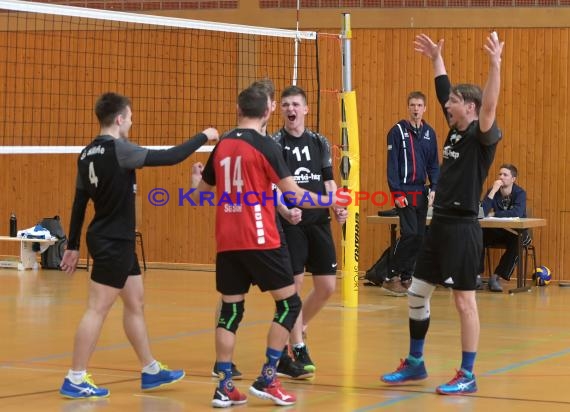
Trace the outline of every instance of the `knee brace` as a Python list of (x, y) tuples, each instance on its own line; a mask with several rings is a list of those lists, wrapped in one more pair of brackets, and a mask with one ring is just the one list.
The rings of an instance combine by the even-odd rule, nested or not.
[(430, 315), (430, 299), (432, 294), (435, 289), (435, 286), (414, 277), (411, 285), (408, 291), (409, 315), (410, 319), (417, 320), (419, 321), (429, 319)]
[(235, 334), (243, 317), (244, 309), (244, 300), (232, 303), (222, 302), (220, 313), (217, 325), (217, 327), (225, 329)]
[(274, 322), (284, 327), (290, 332), (292, 329), (301, 310), (302, 304), (301, 300), (297, 293), (285, 299), (276, 302), (276, 310), (273, 321)]

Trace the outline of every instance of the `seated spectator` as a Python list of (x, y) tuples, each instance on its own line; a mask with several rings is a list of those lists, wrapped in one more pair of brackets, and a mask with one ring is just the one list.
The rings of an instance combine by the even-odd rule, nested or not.
[[(511, 164), (503, 164), (500, 168), (499, 174), (497, 179), (482, 201), (482, 205), (485, 217), (526, 217), (526, 191), (515, 183), (517, 176), (517, 168)], [(496, 245), (504, 245), (506, 249), (489, 280), (488, 287), (492, 292), (502, 292), (502, 287), (499, 278), (509, 280), (518, 260), (518, 239), (517, 235), (505, 229), (485, 228), (483, 232), (484, 248), (481, 258), (481, 272), (483, 272), (485, 252), (485, 248)], [(526, 231), (523, 236), (523, 244), (528, 245), (531, 240), (529, 235)]]

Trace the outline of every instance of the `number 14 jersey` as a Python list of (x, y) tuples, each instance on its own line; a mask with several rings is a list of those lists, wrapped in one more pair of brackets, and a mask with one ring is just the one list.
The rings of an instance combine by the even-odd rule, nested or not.
[(212, 201), (216, 206), (216, 239), (218, 252), (241, 250), (264, 250), (280, 248), (281, 242), (276, 222), (275, 197), (272, 185), (291, 175), (284, 161), (279, 147), (271, 138), (263, 136), (253, 129), (241, 129), (237, 128), (225, 134), (213, 151), (203, 171), (203, 179), (205, 183), (216, 187), (216, 199)]

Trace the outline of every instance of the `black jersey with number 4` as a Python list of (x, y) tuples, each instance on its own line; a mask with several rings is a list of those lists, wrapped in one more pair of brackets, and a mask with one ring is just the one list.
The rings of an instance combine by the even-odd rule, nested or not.
[[(483, 185), (495, 155), (497, 145), (502, 136), (495, 122), (485, 134), (480, 130), (479, 121), (475, 120), (463, 132), (455, 129), (450, 130), (444, 144), (443, 153), (443, 160), (440, 171), (440, 176), (434, 203), (434, 208), (477, 216)], [(435, 79), (438, 98), (447, 117), (447, 112), (444, 106), (451, 91), (451, 85), (447, 76), (443, 75)]]
[(122, 138), (116, 139), (111, 136), (97, 136), (91, 143), (82, 150), (78, 160), (78, 166), (77, 189), (86, 191), (94, 203), (95, 215), (88, 228), (88, 232), (105, 238), (132, 240), (135, 235), (135, 202), (136, 180), (135, 169), (143, 166), (148, 150), (132, 143)]
[[(326, 193), (324, 182), (333, 179), (332, 170), (332, 163), (330, 147), (328, 140), (323, 136), (308, 129), (305, 130), (301, 137), (296, 137), (292, 136), (283, 128), (273, 135), (273, 138), (281, 147), (284, 159), (296, 183), (303, 189), (316, 193), (325, 195)], [(299, 224), (325, 223), (330, 221), (330, 217), (328, 208), (321, 208), (317, 209), (303, 209), (302, 220)], [(284, 224), (289, 224), (284, 219)], [(295, 205), (289, 205), (291, 208)], [(302, 204), (298, 205), (302, 208)]]

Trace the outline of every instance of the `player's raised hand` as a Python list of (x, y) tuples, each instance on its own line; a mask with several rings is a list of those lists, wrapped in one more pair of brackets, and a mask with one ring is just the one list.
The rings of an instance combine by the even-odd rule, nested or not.
[(484, 45), (484, 49), (490, 58), (493, 63), (501, 63), (501, 57), (504, 44), (504, 41), (500, 41), (497, 32), (493, 30), (489, 35), (486, 40), (486, 44)]
[(426, 56), (433, 60), (434, 60), (441, 56), (441, 51), (444, 43), (444, 39), (439, 40), (437, 44), (427, 35), (422, 33), (422, 34), (416, 36), (414, 43), (414, 50), (421, 53)]

